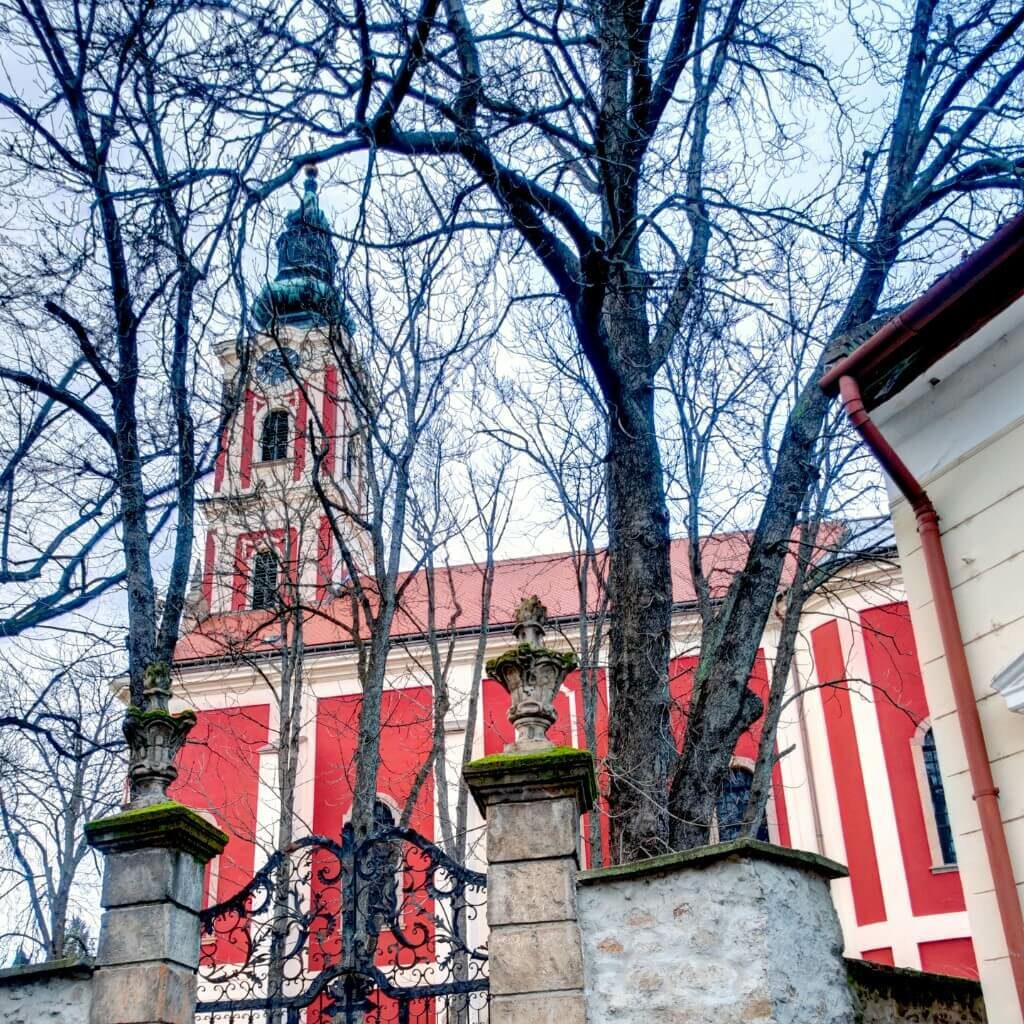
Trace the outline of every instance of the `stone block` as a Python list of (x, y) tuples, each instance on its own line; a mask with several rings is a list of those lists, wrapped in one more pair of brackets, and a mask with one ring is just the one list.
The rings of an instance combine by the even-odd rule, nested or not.
[(526, 995), (492, 997), (489, 1009), (489, 1024), (586, 1024), (584, 996), (582, 992), (565, 992), (561, 993), (538, 993)]
[(535, 925), (513, 925), (494, 928), (490, 933), (488, 943), (491, 993), (496, 996), (550, 991), (581, 990), (583, 986), (583, 962), (578, 929), (575, 920)]
[(491, 927), (512, 924), (540, 923), (550, 921), (576, 920), (575, 885), (576, 863), (574, 857), (559, 857), (551, 859), (503, 862), (491, 865), (488, 874), (488, 897), (487, 908), (488, 922)]
[(196, 978), (192, 971), (176, 965), (164, 963), (148, 964), (101, 968), (94, 974), (90, 1024), (191, 1024), (194, 1017)]
[(199, 946), (199, 926), (196, 914), (170, 903), (154, 903), (106, 910), (102, 919), (96, 960), (101, 965), (119, 965), (149, 961), (170, 961), (192, 970), (198, 966)]
[(487, 843), (488, 864), (514, 861), (544, 859), (563, 856), (577, 857), (579, 816), (575, 799), (567, 797), (555, 799), (493, 805), (488, 812)]
[(197, 913), (202, 906), (204, 867), (189, 854), (169, 849), (150, 848), (106, 854), (102, 895), (103, 908), (121, 907), (150, 902), (170, 901)]

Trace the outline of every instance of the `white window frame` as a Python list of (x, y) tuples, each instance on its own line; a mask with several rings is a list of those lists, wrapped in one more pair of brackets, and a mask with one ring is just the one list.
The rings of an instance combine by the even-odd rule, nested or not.
[(924, 719), (918, 723), (914, 734), (910, 740), (911, 752), (920, 803), (924, 820), (931, 862), (930, 870), (934, 873), (945, 873), (960, 870), (957, 861), (949, 863), (944, 861), (940, 842), (931, 789), (928, 779), (923, 750), (925, 736), (932, 728), (931, 719)]

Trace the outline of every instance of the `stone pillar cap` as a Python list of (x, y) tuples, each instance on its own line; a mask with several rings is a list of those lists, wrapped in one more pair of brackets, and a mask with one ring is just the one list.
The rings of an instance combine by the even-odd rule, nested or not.
[(463, 775), (478, 807), (485, 818), (489, 804), (575, 796), (581, 814), (593, 807), (598, 791), (593, 754), (588, 751), (569, 747), (554, 747), (549, 749), (526, 753), (501, 753), (478, 759), (465, 766)]
[(170, 800), (156, 804), (127, 810), (117, 814), (86, 823), (85, 831), (88, 844), (104, 853), (117, 853), (139, 849), (156, 848), (188, 853), (201, 863), (206, 863), (221, 852), (228, 842), (228, 835), (190, 808), (175, 801)]

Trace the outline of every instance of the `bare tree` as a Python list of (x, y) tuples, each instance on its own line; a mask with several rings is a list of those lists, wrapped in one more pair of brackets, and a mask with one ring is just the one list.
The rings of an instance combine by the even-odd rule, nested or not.
[[(545, 1), (504, 7), (426, 0), (413, 11), (393, 2), (379, 20), (363, 12), (350, 22), (339, 7), (318, 31), (291, 34), (292, 54), (309, 53), (308, 95), (333, 113), (318, 158), (368, 151), (366, 181), (398, 182), (416, 168), (446, 212), (433, 230), (512, 231), (509, 266), (525, 269), (526, 295), (559, 305), (587, 362), (606, 409), (611, 598), (609, 794), (617, 847), (625, 859), (704, 841), (736, 736), (761, 714), (745, 683), (782, 576), (791, 538), (812, 479), (827, 402), (815, 386), (826, 345), (798, 382), (792, 410), (775, 437), (772, 481), (755, 513), (748, 558), (704, 633), (684, 749), (676, 751), (670, 732), (667, 672), (671, 610), (669, 523), (655, 397), (660, 371), (687, 317), (698, 317), (715, 291), (745, 295), (762, 266), (764, 239), (791, 224), (817, 239), (821, 256), (846, 261), (849, 284), (826, 336), (846, 340), (877, 313), (896, 266), (989, 227), (1018, 185), (1022, 145), (1009, 127), (1020, 104), (1022, 11), (1007, 0), (917, 0), (883, 16), (873, 5), (848, 7), (841, 15), (855, 46), (850, 58), (867, 60), (882, 91), (877, 109), (861, 112), (857, 90), (815, 45), (827, 28), (821, 10), (740, 0), (724, 5), (684, 0), (667, 12), (660, 3), (615, 2), (568, 8)], [(808, 98), (834, 114), (837, 159), (818, 162), (821, 193), (796, 202), (785, 185), (808, 161), (802, 131), (822, 132), (801, 113)], [(323, 123), (296, 109), (294, 120), (315, 133)], [(546, 278), (531, 275), (528, 253)], [(282, 38), (294, 27), (278, 21)]]
[[(500, 454), (493, 465), (477, 466), (468, 451), (463, 490), (453, 492), (444, 486), (443, 451), (438, 451), (434, 469), (435, 487), (417, 494), (413, 501), (413, 530), (417, 546), (426, 552), (420, 582), (425, 593), (422, 638), (403, 645), (422, 676), (430, 681), (433, 697), (431, 749), (418, 774), (406, 805), (406, 818), (427, 775), (433, 771), (437, 792), (438, 820), (443, 848), (456, 861), (464, 864), (469, 848), (468, 812), (470, 795), (461, 771), (472, 758), (489, 633), (495, 570), (495, 553), (509, 524), (516, 490), (507, 453)], [(453, 692), (451, 670), (462, 630), (469, 626), (476, 630), (472, 661), (467, 684)], [(466, 610), (460, 602), (461, 585), (459, 577), (471, 573), (479, 577), (479, 606)], [(452, 541), (479, 555), (472, 561), (453, 568), (450, 556)], [(448, 737), (453, 715), (464, 731), (461, 747), (452, 750)], [(450, 771), (456, 771), (456, 804), (452, 813)]]
[(76, 655), (68, 648), (62, 651), (69, 665), (52, 668), (53, 659), (18, 652), (17, 665), (6, 659), (0, 679), (0, 696), (6, 708), (25, 710), (30, 703), (60, 714), (49, 725), (50, 734), (10, 730), (0, 733), (0, 834), (11, 856), (0, 864), (0, 889), (4, 894), (6, 933), (0, 938), (26, 952), (40, 952), (43, 959), (89, 955), (87, 919), (92, 920), (99, 873), (88, 863), (91, 853), (84, 834), (84, 823), (117, 807), (123, 795), (123, 744), (115, 730), (117, 697), (99, 657)]
[[(192, 4), (109, 3), (105, 0), (11, 1), (2, 7), (6, 75), (0, 84), (0, 114), (9, 129), (0, 158), (0, 178), (11, 206), (6, 222), (0, 296), (11, 343), (0, 368), (5, 404), (0, 474), (5, 510), (0, 562), (3, 591), (2, 636), (17, 636), (123, 588), (127, 595), (129, 689), (134, 705), (143, 705), (143, 674), (149, 664), (171, 661), (188, 581), (196, 481), (210, 457), (219, 415), (203, 374), (200, 340), (217, 291), (216, 273), (222, 241), (239, 191), (239, 173), (259, 150), (260, 132), (241, 143), (223, 138), (213, 91), (195, 87), (206, 76), (213, 80), (218, 55), (214, 43), (180, 28), (198, 13)], [(155, 566), (170, 545), (170, 566), (159, 588)]]
[[(532, 467), (558, 526), (566, 534), (573, 566), (577, 601), (574, 625), (561, 631), (577, 657), (582, 695), (584, 735), (587, 748), (599, 757), (597, 716), (606, 637), (609, 623), (608, 558), (605, 530), (606, 503), (603, 434), (599, 397), (595, 394), (579, 354), (543, 340), (557, 334), (557, 325), (534, 324), (526, 333), (529, 351), (521, 353), (534, 376), (517, 375), (499, 383), (504, 405), (508, 411), (509, 426), (489, 428), (491, 433)], [(601, 865), (603, 858), (600, 810), (589, 814), (588, 840), (591, 865)]]
[[(362, 690), (351, 822), (358, 837), (369, 834), (376, 797), (381, 735), (381, 707), (393, 619), (406, 590), (432, 552), (429, 545), (415, 552), (408, 565), (410, 498), (426, 438), (438, 438), (434, 433), (451, 401), (453, 382), (491, 340), (495, 325), (479, 295), (486, 278), (454, 280), (450, 271), (458, 266), (456, 237), (446, 234), (420, 248), (404, 248), (378, 255), (364, 250), (357, 274), (349, 270), (349, 302), (356, 319), (356, 332), (336, 331), (331, 335), (332, 355), (340, 368), (346, 402), (345, 449), (355, 453), (362, 505), (338, 488), (325, 469), (326, 446), (313, 445), (315, 487), (340, 556), (348, 605), (353, 615), (353, 634), (362, 638), (359, 652)], [(392, 208), (382, 220), (385, 230), (394, 230), (398, 212)]]

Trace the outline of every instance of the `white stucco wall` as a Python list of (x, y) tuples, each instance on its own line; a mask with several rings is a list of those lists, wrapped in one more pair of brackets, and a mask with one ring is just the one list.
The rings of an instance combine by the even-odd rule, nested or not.
[[(877, 424), (929, 493), (936, 508), (978, 707), (988, 747), (1019, 892), (1024, 882), (1024, 715), (1014, 712), (992, 684), (996, 676), (1024, 652), (1024, 416), (1024, 300), (1018, 301), (874, 414)], [(990, 1020), (995, 1024), (1020, 1024), (1022, 1019), (1014, 992), (952, 695), (912, 509), (890, 484), (890, 498), (903, 571), (945, 783), (966, 899)]]

